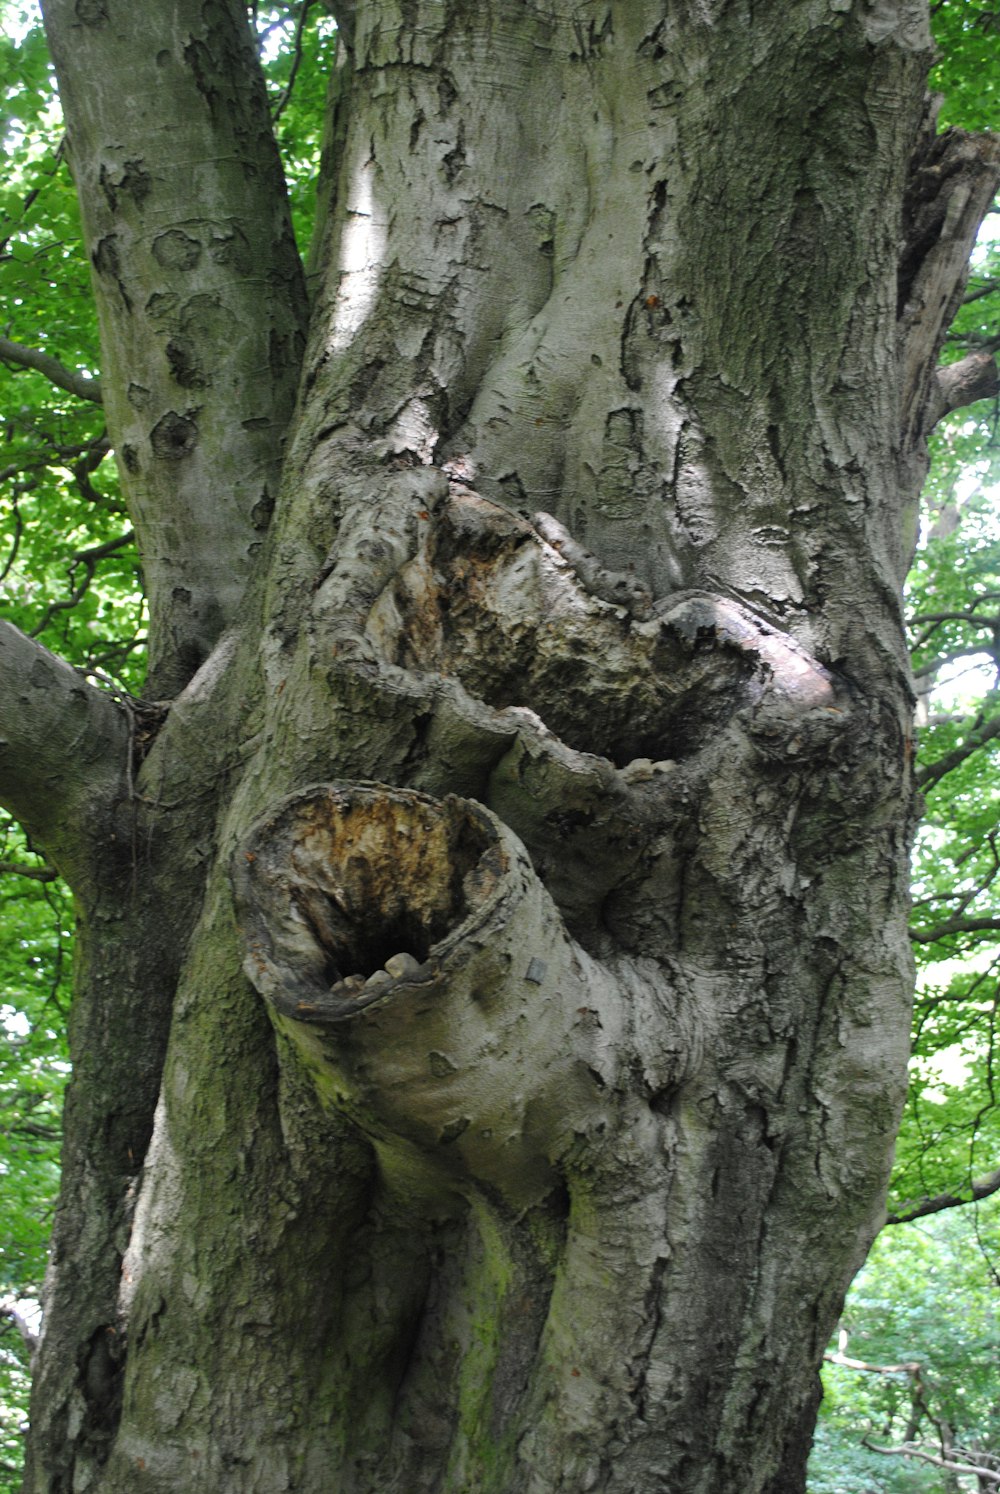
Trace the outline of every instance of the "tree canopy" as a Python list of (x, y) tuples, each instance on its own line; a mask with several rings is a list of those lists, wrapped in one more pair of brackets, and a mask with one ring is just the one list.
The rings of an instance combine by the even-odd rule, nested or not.
[[(995, 496), (1000, 470), (993, 354), (1000, 346), (1000, 239), (993, 214), (976, 255), (964, 302), (948, 336), (951, 360), (982, 354), (982, 398), (938, 427), (920, 547), (908, 584), (912, 656), (920, 698), (919, 779), (926, 806), (915, 859), (912, 937), (920, 970), (910, 1088), (884, 1229), (845, 1315), (846, 1348), (833, 1350), (814, 1486), (817, 1494), (933, 1488), (941, 1470), (919, 1454), (1000, 1471), (1000, 1422), (989, 1383), (998, 1340), (1000, 1148), (1000, 816), (1000, 535)], [(0, 604), (6, 617), (114, 695), (140, 700), (144, 689), (146, 616), (142, 577), (114, 468), (102, 412), (97, 328), (75, 192), (64, 158), (59, 106), (44, 35), (34, 5), (0, 0), (5, 33), (0, 45), (5, 170), (0, 188), (0, 415), (4, 440), (0, 463)], [(0, 1231), (0, 1292), (9, 1310), (0, 1349), (0, 1489), (14, 1489), (27, 1367), (16, 1305), (37, 1296), (57, 1170), (60, 1103), (67, 1070), (66, 1036), (73, 916), (67, 890), (14, 821), (0, 814), (0, 1164), (6, 1201)], [(311, 0), (251, 6), (301, 250), (309, 244), (326, 86), (337, 30), (325, 7)], [(940, 122), (970, 129), (995, 127), (1000, 89), (1000, 14), (984, 0), (941, 0), (931, 8), (941, 58), (932, 82), (945, 95)], [(916, 1457), (893, 1456), (906, 1444)]]

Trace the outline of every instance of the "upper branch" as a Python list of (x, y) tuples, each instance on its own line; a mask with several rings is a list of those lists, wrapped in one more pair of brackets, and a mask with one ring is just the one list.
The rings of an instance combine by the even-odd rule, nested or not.
[(978, 350), (970, 353), (957, 362), (937, 370), (928, 403), (927, 426), (932, 426), (953, 410), (965, 407), (981, 399), (992, 398), (1000, 391), (1000, 378), (993, 352)]
[(959, 395), (955, 372), (935, 369), (936, 359), (950, 323), (963, 297), (971, 248), (1000, 181), (1000, 146), (993, 136), (972, 136), (951, 128), (935, 136), (932, 116), (914, 154), (904, 208), (904, 239), (898, 274), (898, 324), (900, 344), (902, 429), (906, 446), (917, 448), (929, 429), (946, 411), (969, 401)]
[(910, 1222), (929, 1215), (959, 1207), (987, 1198), (1000, 1191), (1000, 1167), (990, 1173), (973, 1180), (964, 1195), (945, 1193), (906, 1202), (898, 1212), (887, 1215), (886, 1225)]
[(935, 761), (926, 765), (915, 774), (915, 781), (918, 787), (923, 790), (931, 786), (957, 767), (976, 751), (1000, 734), (1000, 714), (981, 721), (971, 729), (964, 742)]
[[(153, 0), (145, 6), (122, 7), (110, 26), (102, 7), (81, 7), (70, 0), (44, 0), (43, 13), (57, 73), (100, 317), (102, 383), (108, 423), (140, 549), (150, 607), (150, 692), (161, 697), (177, 694), (235, 619), (278, 486), (285, 433), (296, 393), (307, 310), (303, 272), (294, 243), (282, 173), (244, 6), (229, 0), (207, 7), (198, 0)], [(136, 108), (136, 98), (159, 101), (156, 107)]]
[(11, 625), (0, 620), (0, 800), (15, 815), (71, 881), (97, 835), (107, 834), (106, 815), (116, 798), (127, 793), (130, 735), (127, 716), (111, 697), (88, 684), (77, 671)]
[(0, 361), (39, 372), (54, 385), (85, 400), (102, 404), (102, 394), (99, 380), (69, 370), (54, 357), (40, 350), (28, 347), (4, 337), (0, 337)]

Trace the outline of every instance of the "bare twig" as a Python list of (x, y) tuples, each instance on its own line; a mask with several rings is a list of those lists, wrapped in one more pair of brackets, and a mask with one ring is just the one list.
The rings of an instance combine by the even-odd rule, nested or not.
[(924, 1461), (958, 1474), (963, 1473), (973, 1475), (985, 1482), (1000, 1486), (1000, 1471), (969, 1463), (964, 1463), (944, 1458), (907, 1444), (894, 1447), (887, 1447), (876, 1444), (865, 1438), (862, 1444), (871, 1450), (884, 1455), (908, 1457)]
[(48, 866), (40, 867), (31, 867), (20, 863), (8, 861), (0, 861), (0, 875), (7, 874), (15, 874), (33, 880), (46, 883), (58, 880), (60, 874), (53, 868)]
[(89, 588), (100, 560), (130, 544), (134, 539), (134, 532), (130, 530), (123, 534), (92, 548), (75, 552), (70, 556), (69, 575), (71, 582), (79, 566), (84, 567), (82, 579), (74, 585), (69, 596), (52, 602), (47, 608), (41, 619), (27, 636), (38, 637), (47, 626), (55, 614), (61, 611), (70, 610), (78, 604)]
[(313, 0), (303, 0), (297, 19), (293, 42), (293, 55), (287, 85), (271, 110), (272, 123), (276, 124), (290, 101), (297, 74), (302, 58), (302, 44), (305, 25)]

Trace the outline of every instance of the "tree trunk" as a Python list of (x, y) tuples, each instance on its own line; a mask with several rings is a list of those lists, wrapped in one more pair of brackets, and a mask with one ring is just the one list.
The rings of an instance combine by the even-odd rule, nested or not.
[(236, 0), (47, 0), (103, 324), (103, 389), (151, 595), (155, 708), (121, 707), (39, 667), (43, 652), (15, 638), (1, 678), (55, 722), (75, 689), (100, 773), (54, 802), (29, 738), (3, 746), (0, 792), (74, 879), (82, 920), (64, 1191), (56, 1227), (26, 1491), (242, 1494), (635, 1494), (790, 1494), (803, 1489), (823, 1347), (877, 1227), (904, 1086), (911, 974), (906, 929), (912, 701), (900, 615), (939, 349), (976, 229), (1000, 174), (985, 143), (931, 134), (923, 98), (930, 48), (924, 3), (593, 0), (572, 7), (367, 0), (341, 6), (309, 330), (293, 420), (302, 297), (242, 7)]

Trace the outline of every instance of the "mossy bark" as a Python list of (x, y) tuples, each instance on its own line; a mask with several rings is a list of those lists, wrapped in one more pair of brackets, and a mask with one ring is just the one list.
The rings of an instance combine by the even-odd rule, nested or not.
[[(999, 174), (986, 144), (928, 145), (926, 5), (909, 1), (761, 6), (591, 0), (577, 8), (362, 0), (343, 8), (337, 98), (321, 186), (324, 233), (295, 418), (283, 383), (263, 414), (287, 441), (278, 504), (262, 536), (264, 461), (237, 496), (228, 433), (262, 428), (260, 372), (247, 339), (205, 345), (223, 401), (155, 489), (123, 458), (162, 641), (156, 669), (172, 695), (157, 737), (116, 785), (130, 855), (114, 866), (81, 827), (76, 860), (96, 888), (79, 981), (76, 1087), (26, 1490), (251, 1494), (791, 1493), (803, 1487), (822, 1353), (849, 1282), (877, 1229), (905, 1077), (910, 984), (905, 883), (913, 814), (911, 708), (901, 611), (938, 350), (976, 226)], [(207, 81), (220, 70), (249, 111), (241, 142), (259, 141), (239, 5), (156, 3), (172, 70), (185, 66), (207, 140), (230, 138)], [(116, 442), (128, 439), (128, 326), (175, 410), (197, 349), (174, 354), (96, 258)], [(117, 5), (47, 7), (74, 137), (95, 139), (73, 27), (142, 49)], [(80, 182), (98, 240), (138, 246), (129, 275), (155, 295), (140, 202), (89, 162)], [(87, 1192), (129, 1059), (146, 1044), (135, 1148), (99, 1199)], [(296, 316), (276, 196), (252, 266), (292, 347)], [(183, 295), (247, 296), (244, 270), (215, 258), (205, 292), (191, 251)], [(164, 522), (196, 546), (197, 628), (180, 580), (188, 560), (156, 550)], [(223, 515), (211, 533), (183, 528), (202, 461)], [(112, 83), (95, 69), (107, 138), (127, 127), (134, 103), (108, 125)], [(99, 1036), (118, 1051), (113, 1086), (93, 1068)], [(153, 990), (152, 1040), (135, 1032), (136, 1003)], [(226, 172), (201, 227), (225, 214)]]

